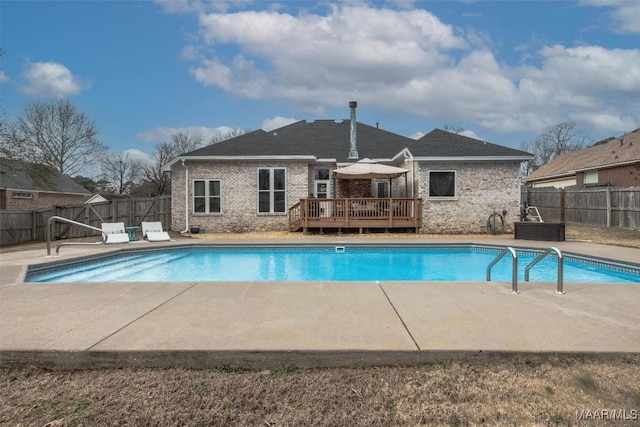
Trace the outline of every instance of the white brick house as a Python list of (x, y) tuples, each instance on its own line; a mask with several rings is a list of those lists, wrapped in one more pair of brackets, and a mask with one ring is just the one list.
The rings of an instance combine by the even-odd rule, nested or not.
[[(408, 138), (360, 123), (355, 122), (355, 103), (351, 103), (351, 120), (340, 121), (322, 120), (312, 122), (300, 121), (270, 132), (258, 130), (181, 155), (166, 165), (163, 169), (171, 173), (172, 205), (172, 230), (187, 231), (194, 227), (203, 228), (210, 232), (287, 230), (289, 226), (289, 208), (307, 198), (365, 197), (378, 198), (403, 197), (421, 200), (421, 231), (447, 233), (481, 232), (485, 230), (486, 220), (493, 210), (507, 210), (509, 220), (519, 212), (520, 196), (519, 175), (520, 163), (533, 158), (529, 153), (447, 132), (437, 129), (418, 140)], [(345, 194), (331, 171), (364, 158), (408, 169), (406, 176), (392, 180), (367, 180), (349, 188), (357, 188), (360, 194)], [(358, 158), (352, 158), (356, 148)]]

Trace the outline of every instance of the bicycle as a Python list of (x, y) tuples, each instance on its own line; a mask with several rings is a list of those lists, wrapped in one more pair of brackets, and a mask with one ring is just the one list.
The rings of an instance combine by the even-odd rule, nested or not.
[(497, 212), (494, 208), (494, 212), (488, 217), (487, 224), (487, 231), (491, 234), (495, 235), (502, 234), (506, 231), (511, 233), (511, 227), (505, 219), (505, 217), (507, 214), (507, 210), (503, 208), (502, 213)]

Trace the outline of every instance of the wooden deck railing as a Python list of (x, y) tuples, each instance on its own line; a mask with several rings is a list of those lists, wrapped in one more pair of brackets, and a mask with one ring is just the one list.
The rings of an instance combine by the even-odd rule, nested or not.
[(414, 228), (417, 234), (422, 224), (422, 199), (404, 198), (359, 198), (319, 199), (304, 199), (289, 208), (289, 229), (292, 231), (329, 228), (358, 228), (362, 234), (364, 228)]

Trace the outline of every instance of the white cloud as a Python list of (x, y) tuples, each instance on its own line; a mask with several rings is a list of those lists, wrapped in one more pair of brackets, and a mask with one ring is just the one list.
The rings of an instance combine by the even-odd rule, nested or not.
[(38, 62), (29, 65), (22, 75), (25, 83), (22, 89), (27, 95), (35, 97), (41, 97), (64, 98), (73, 95), (77, 95), (83, 89), (80, 79), (76, 76), (72, 75), (71, 71), (65, 66), (61, 64), (53, 62)]
[(154, 143), (161, 143), (170, 140), (172, 134), (182, 131), (192, 134), (201, 134), (206, 142), (213, 138), (217, 139), (228, 135), (236, 130), (230, 127), (221, 126), (216, 128), (206, 127), (185, 127), (181, 128), (159, 127), (153, 128), (137, 134), (136, 139), (143, 142)]
[(214, 59), (212, 60), (204, 60), (201, 67), (193, 67), (189, 70), (196, 80), (208, 86), (217, 86), (228, 91), (233, 89), (231, 82), (232, 78), (232, 70), (227, 66), (218, 60)]
[(458, 133), (460, 134), (460, 135), (476, 139), (481, 140), (481, 139), (474, 131), (470, 130), (464, 130)]
[(599, 113), (595, 112), (590, 114), (584, 113), (571, 114), (570, 119), (575, 122), (585, 123), (592, 128), (597, 129), (603, 132), (608, 132), (612, 134), (618, 133), (620, 130), (629, 131), (637, 128), (639, 123), (638, 121), (627, 115), (621, 116), (614, 112), (603, 112)]
[(273, 118), (264, 120), (262, 124), (261, 129), (267, 132), (271, 131), (296, 122), (300, 119), (291, 118), (287, 118), (278, 116)]
[(186, 13), (195, 12), (200, 13), (210, 11), (214, 11), (225, 12), (235, 7), (239, 7), (251, 3), (252, 0), (229, 0), (225, 1), (221, 0), (153, 0), (158, 4), (162, 6), (167, 13)]
[(188, 45), (184, 47), (183, 48), (180, 57), (185, 60), (196, 60), (200, 57), (199, 48), (196, 46), (192, 45)]
[(6, 74), (5, 75), (4, 71), (0, 70), (0, 83), (5, 83), (9, 81), (10, 81), (10, 77)]
[(627, 1), (618, 5), (611, 14), (618, 21), (619, 25), (617, 31), (625, 33), (640, 33), (640, 2), (634, 1)]
[(128, 154), (131, 160), (136, 161), (142, 163), (151, 163), (153, 160), (151, 155), (140, 150), (136, 149), (128, 149), (123, 152), (124, 154)]
[[(442, 120), (465, 121), (492, 132), (539, 132), (548, 125), (573, 119), (586, 130), (608, 131), (616, 126), (624, 126), (624, 130), (640, 125), (638, 102), (640, 98), (640, 49), (611, 49), (586, 43), (576, 47), (560, 45), (548, 46), (536, 52), (528, 52), (527, 65), (500, 63), (494, 50), (500, 46), (481, 30), (469, 28), (462, 32), (425, 10), (376, 8), (362, 1), (330, 5), (325, 15), (303, 12), (296, 15), (271, 10), (230, 13), (200, 13), (201, 43), (216, 54), (204, 55), (201, 49), (190, 72), (197, 81), (248, 99), (288, 99), (308, 112), (321, 113), (327, 108), (344, 106), (347, 100), (354, 99), (372, 108)], [(623, 10), (625, 3), (611, 2), (612, 7)], [(265, 121), (265, 128), (277, 127)], [(411, 2), (403, 2), (403, 6), (411, 6)]]
[(609, 16), (615, 21), (613, 25), (609, 26), (611, 31), (621, 33), (640, 33), (640, 2), (633, 0), (584, 0), (580, 2), (587, 6), (605, 7), (609, 9)]
[(227, 14), (214, 13), (200, 15), (204, 43), (213, 44), (237, 44), (242, 53), (226, 64), (220, 57), (204, 60), (201, 65), (190, 70), (199, 82), (252, 98), (284, 97), (305, 102), (311, 99), (332, 105), (342, 102), (343, 96), (337, 97), (329, 88), (341, 93), (349, 92), (354, 93), (372, 86), (401, 84), (417, 73), (424, 73), (446, 63), (449, 59), (440, 50), (461, 49), (467, 46), (466, 42), (456, 34), (452, 26), (444, 24), (429, 12), (422, 10), (394, 11), (387, 9), (377, 9), (364, 5), (346, 5), (341, 7), (333, 6), (328, 15), (301, 14), (297, 16), (269, 11), (250, 11)]

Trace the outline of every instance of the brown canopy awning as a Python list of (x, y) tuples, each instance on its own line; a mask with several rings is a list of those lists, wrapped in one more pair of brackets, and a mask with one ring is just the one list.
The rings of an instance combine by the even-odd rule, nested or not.
[(377, 163), (369, 159), (365, 158), (351, 165), (333, 170), (337, 177), (341, 179), (392, 179), (406, 174), (410, 170), (406, 169)]

